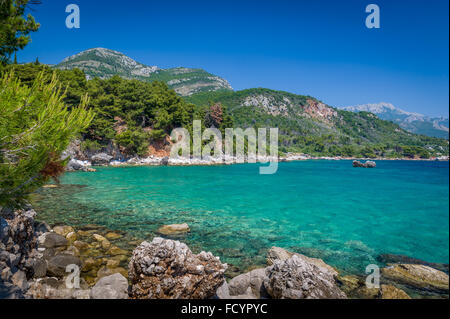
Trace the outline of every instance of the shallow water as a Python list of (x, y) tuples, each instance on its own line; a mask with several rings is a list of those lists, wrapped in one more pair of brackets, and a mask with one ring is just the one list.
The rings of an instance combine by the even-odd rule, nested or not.
[(188, 244), (195, 253), (205, 249), (219, 256), (221, 260), (235, 266), (237, 273), (252, 267), (265, 264), (265, 257), (268, 247), (278, 246), (319, 258), (345, 272), (362, 274), (368, 264), (377, 263), (376, 258), (381, 253), (401, 254), (433, 262), (449, 263), (449, 162), (378, 161), (376, 169), (352, 168), (352, 161), (304, 161), (279, 164), (278, 172), (274, 175), (258, 175), (258, 164), (219, 166), (98, 168), (96, 173), (83, 172), (67, 173), (61, 179), (62, 187), (41, 189), (35, 196), (34, 203), (40, 218), (52, 224), (61, 223), (76, 226), (95, 224), (126, 232), (130, 236), (151, 241), (160, 225), (187, 222), (192, 232), (177, 238)]

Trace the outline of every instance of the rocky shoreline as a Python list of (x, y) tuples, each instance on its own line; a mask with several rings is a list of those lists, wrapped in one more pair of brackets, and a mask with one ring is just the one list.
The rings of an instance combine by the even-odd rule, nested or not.
[[(240, 159), (233, 157), (227, 157), (219, 160), (212, 157), (204, 159), (188, 158), (175, 158), (151, 156), (144, 158), (134, 157), (130, 159), (120, 161), (105, 153), (100, 153), (91, 157), (91, 160), (79, 160), (74, 158), (69, 161), (66, 171), (95, 171), (94, 166), (108, 166), (112, 167), (131, 166), (201, 166), (224, 165), (230, 165), (240, 163), (245, 163), (249, 162), (249, 158)], [(277, 158), (267, 157), (260, 159), (252, 158), (253, 162), (257, 162), (266, 163), (272, 161), (286, 162), (316, 160), (347, 160), (355, 161), (364, 160), (371, 163), (375, 160), (404, 161), (448, 161), (448, 157), (444, 157), (427, 159), (395, 158), (364, 158), (342, 157), (318, 157), (303, 155), (289, 155), (289, 156)]]
[[(228, 266), (220, 261), (219, 257), (207, 252), (193, 253), (186, 244), (170, 239), (171, 232), (187, 231), (188, 225), (168, 225), (163, 229), (168, 238), (155, 237), (152, 241), (134, 242), (136, 248), (131, 252), (118, 247), (122, 234), (91, 225), (77, 230), (70, 226), (56, 226), (52, 228), (45, 223), (35, 221), (36, 214), (32, 207), (20, 210), (0, 209), (0, 298), (61, 299), (93, 299), (188, 298), (253, 299), (267, 298), (286, 299), (358, 298), (379, 299), (408, 299), (412, 297), (432, 298), (448, 298), (449, 288), (448, 265), (428, 263), (404, 256), (388, 255), (380, 256), (388, 265), (381, 269), (381, 288), (366, 288), (365, 278), (352, 275), (341, 275), (338, 270), (326, 264), (323, 260), (288, 251), (278, 247), (272, 247), (267, 253), (267, 266), (227, 279), (225, 273)], [(80, 268), (80, 287), (71, 287), (67, 285), (71, 275), (71, 264)], [(409, 295), (408, 291), (417, 291), (418, 295)]]

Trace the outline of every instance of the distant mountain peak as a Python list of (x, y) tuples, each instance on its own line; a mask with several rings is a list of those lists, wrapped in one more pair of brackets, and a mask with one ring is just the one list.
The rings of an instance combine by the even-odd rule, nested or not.
[(365, 111), (370, 112), (375, 114), (379, 114), (389, 112), (395, 112), (401, 114), (408, 115), (424, 116), (421, 114), (409, 112), (406, 111), (396, 107), (392, 104), (387, 102), (380, 102), (378, 103), (363, 104), (361, 105), (344, 107), (343, 109), (354, 112), (357, 111)]
[(406, 111), (400, 108), (395, 107), (393, 104), (385, 102), (379, 102), (381, 103), (366, 104), (354, 106), (343, 107), (344, 110), (355, 112), (370, 112), (377, 115), (379, 118), (396, 123), (406, 130), (413, 133), (449, 139), (449, 119), (442, 117), (431, 117), (418, 113)]
[(192, 69), (183, 67), (179, 67), (170, 69), (163, 69), (156, 66), (150, 66), (140, 63), (120, 52), (113, 50), (99, 47), (89, 49), (68, 57), (54, 67), (60, 69), (71, 69), (78, 68), (84, 71), (88, 78), (98, 77), (104, 79), (117, 75), (129, 79), (138, 79), (144, 81), (160, 80), (165, 82), (180, 95), (187, 96), (200, 92), (216, 91), (223, 90), (233, 90), (227, 80), (209, 73), (201, 69)]

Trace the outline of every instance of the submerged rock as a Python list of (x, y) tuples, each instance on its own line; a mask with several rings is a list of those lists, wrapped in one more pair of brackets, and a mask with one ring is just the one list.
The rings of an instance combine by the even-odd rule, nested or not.
[(150, 243), (145, 241), (133, 251), (133, 255), (129, 264), (129, 278), (131, 281), (131, 290), (130, 295), (132, 298), (179, 299), (204, 299), (213, 297), (218, 289), (224, 282), (224, 273), (227, 266), (221, 263), (219, 258), (214, 256), (210, 253), (202, 252), (196, 255), (193, 254), (186, 244), (157, 237)]
[(347, 298), (344, 292), (341, 291), (337, 285), (333, 275), (329, 272), (317, 266), (301, 256), (297, 255), (293, 255), (292, 257), (286, 260), (275, 260), (272, 266), (266, 268), (266, 276), (264, 280), (264, 286), (270, 296), (276, 299), (343, 299)]
[(66, 268), (69, 265), (76, 265), (81, 268), (82, 262), (81, 264), (81, 260), (77, 257), (72, 255), (66, 254), (60, 254), (53, 257), (48, 260), (47, 271), (47, 273), (51, 276), (62, 277), (66, 275), (67, 275)]
[(44, 234), (39, 237), (39, 247), (48, 248), (50, 248), (63, 247), (68, 245), (68, 240), (63, 236), (53, 232), (49, 232)]
[(448, 293), (449, 287), (449, 276), (445, 273), (428, 266), (412, 264), (399, 264), (391, 266), (382, 269), (382, 275), (386, 278), (399, 283), (418, 289), (437, 292)]
[(114, 232), (110, 232), (105, 235), (107, 239), (111, 240), (115, 240), (120, 238), (123, 236), (119, 234)]
[(377, 260), (383, 263), (388, 264), (400, 263), (401, 264), (415, 264), (428, 266), (444, 272), (448, 274), (449, 274), (449, 264), (441, 263), (433, 263), (429, 262), (403, 255), (387, 254), (382, 254), (377, 257)]
[(158, 230), (158, 233), (165, 235), (176, 235), (185, 233), (190, 232), (190, 229), (187, 223), (182, 223), (184, 224), (174, 224), (161, 226)]
[(379, 297), (382, 299), (411, 299), (411, 298), (407, 293), (402, 290), (391, 285), (381, 285), (380, 293)]
[(57, 234), (62, 236), (65, 237), (70, 233), (74, 232), (74, 229), (70, 226), (55, 226), (53, 229), (53, 231)]

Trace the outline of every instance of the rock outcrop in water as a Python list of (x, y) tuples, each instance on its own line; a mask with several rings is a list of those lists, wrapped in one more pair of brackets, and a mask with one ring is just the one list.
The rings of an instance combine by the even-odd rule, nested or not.
[(353, 160), (353, 167), (371, 168), (375, 168), (376, 167), (376, 163), (373, 161), (367, 161), (364, 163), (355, 160), (354, 162)]
[(69, 171), (78, 171), (93, 172), (96, 170), (92, 168), (91, 167), (91, 163), (90, 163), (86, 161), (82, 161), (74, 159), (71, 159), (68, 163), (66, 167), (66, 170)]
[(100, 153), (91, 157), (91, 161), (93, 165), (105, 165), (109, 164), (113, 157), (105, 153)]
[(377, 261), (387, 264), (413, 264), (429, 266), (430, 267), (441, 271), (447, 273), (445, 274), (449, 274), (449, 264), (441, 263), (433, 263), (403, 255), (389, 254), (382, 254), (377, 257)]
[(449, 288), (449, 277), (446, 273), (424, 265), (406, 264), (398, 264), (396, 265), (387, 267), (382, 269), (382, 275), (386, 278), (413, 288), (428, 291), (448, 294)]
[(402, 290), (395, 287), (396, 286), (388, 285), (381, 285), (379, 296), (379, 298), (384, 299), (411, 299), (411, 297)]
[(286, 299), (342, 299), (347, 298), (344, 292), (339, 289), (336, 281), (337, 271), (325, 263), (320, 259), (312, 258), (299, 254), (290, 252), (282, 248), (276, 247), (272, 247), (268, 253), (267, 259), (269, 266), (265, 268), (256, 269), (244, 274), (237, 276), (219, 288), (217, 292), (217, 297), (221, 299), (258, 299), (263, 298)]
[(132, 258), (129, 265), (129, 278), (131, 281), (131, 289), (130, 293), (132, 298), (142, 299), (149, 298), (159, 299), (163, 298), (168, 299), (204, 299), (213, 297), (218, 289), (224, 282), (224, 275), (227, 265), (221, 263), (218, 257), (214, 257), (211, 253), (202, 252), (195, 256), (186, 245), (177, 241), (169, 240), (157, 237), (151, 243), (144, 242), (134, 250)]
[(322, 269), (323, 272), (327, 272), (331, 275), (335, 277), (338, 275), (338, 272), (332, 267), (324, 262), (322, 259), (309, 257), (298, 253), (293, 253), (279, 247), (272, 247), (268, 252), (267, 257), (267, 261), (268, 265), (272, 265), (275, 260), (286, 260), (290, 258), (295, 255), (302, 259), (306, 260), (309, 263), (313, 264), (318, 267)]
[(344, 299), (348, 297), (338, 288), (333, 275), (303, 258), (297, 255), (293, 255), (292, 257), (286, 260), (275, 260), (273, 265), (266, 269), (266, 276), (264, 280), (264, 286), (270, 296), (277, 299)]

